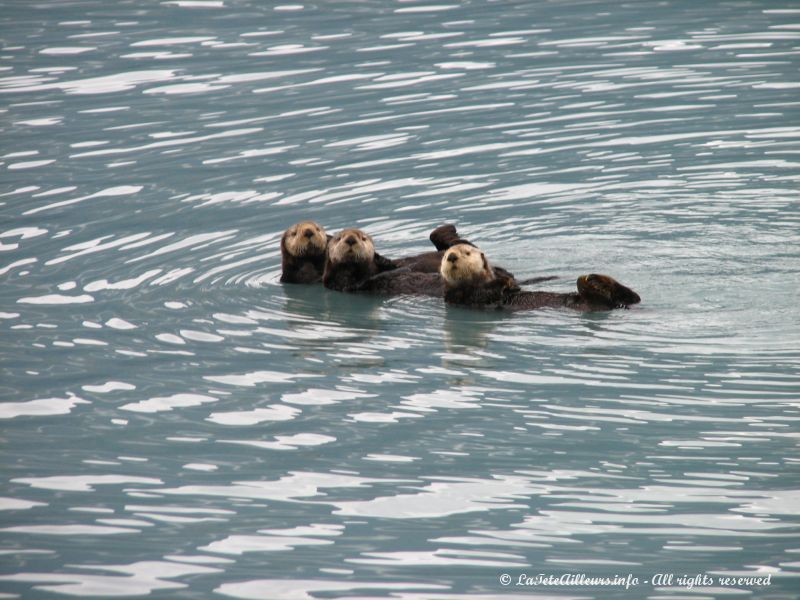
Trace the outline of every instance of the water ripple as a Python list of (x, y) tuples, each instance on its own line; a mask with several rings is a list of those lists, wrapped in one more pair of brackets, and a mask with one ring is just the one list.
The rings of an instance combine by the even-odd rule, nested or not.
[[(375, 597), (438, 598), (607, 597), (607, 589), (503, 589), (498, 574), (584, 572), (588, 575), (705, 573), (716, 578), (713, 588), (640, 587), (623, 595), (732, 594), (792, 598), (797, 577), (799, 328), (796, 286), (798, 243), (797, 10), (748, 2), (676, 8), (651, 2), (625, 6), (608, 3), (443, 2), (283, 4), (205, 0), (170, 0), (134, 10), (86, 1), (80, 6), (48, 2), (7, 7), (0, 89), (3, 99), (0, 208), (0, 322), (4, 343), (0, 411), (6, 443), (0, 581), (5, 594), (224, 596), (247, 598)], [(535, 289), (571, 292), (580, 273), (607, 272), (638, 291), (644, 302), (631, 310), (584, 314), (551, 309), (513, 314), (452, 308), (435, 298), (376, 298), (280, 284), (280, 237), (289, 224), (313, 218), (332, 233), (354, 225), (373, 235), (379, 253), (394, 258), (430, 250), (429, 231), (450, 221), (492, 261), (522, 277), (555, 276)], [(717, 584), (728, 576), (771, 576), (771, 586)]]

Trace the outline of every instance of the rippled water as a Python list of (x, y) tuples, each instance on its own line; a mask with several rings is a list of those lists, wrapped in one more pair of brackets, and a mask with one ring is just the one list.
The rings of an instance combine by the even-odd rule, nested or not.
[[(418, 599), (799, 597), (800, 593), (800, 351), (798, 183), (800, 179), (800, 10), (793, 2), (395, 1), (257, 2), (253, 0), (179, 0), (147, 3), (83, 1), (5, 2), (1, 12), (0, 120), (0, 326), (2, 330), (0, 596), (311, 598), (354, 597)], [(288, 225), (310, 217), (334, 232), (349, 225), (365, 228), (388, 257), (425, 251), (430, 229), (451, 221), (493, 259), (521, 276), (559, 275), (547, 288), (570, 292), (581, 272), (608, 272), (640, 293), (644, 302), (629, 311), (583, 314), (552, 310), (507, 314), (446, 308), (438, 298), (372, 298), (279, 284), (279, 236)], [(639, 578), (634, 585), (517, 585), (521, 575)], [(679, 577), (700, 574), (714, 583), (692, 587)], [(759, 576), (767, 582), (726, 582), (726, 576)]]

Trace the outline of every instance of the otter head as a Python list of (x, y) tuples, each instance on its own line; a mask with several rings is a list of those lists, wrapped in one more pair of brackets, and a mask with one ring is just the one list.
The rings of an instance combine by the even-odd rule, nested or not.
[(446, 250), (443, 256), (440, 268), (440, 272), (447, 285), (454, 286), (487, 282), (494, 278), (493, 272), (483, 252), (478, 248), (472, 245), (464, 243), (459, 243)]
[(326, 233), (320, 225), (312, 221), (303, 221), (292, 226), (285, 231), (281, 240), (281, 245), (285, 252), (291, 256), (297, 258), (318, 256), (324, 254), (328, 242)]
[(358, 229), (345, 229), (340, 232), (331, 239), (328, 249), (328, 257), (330, 262), (334, 264), (349, 263), (370, 263), (374, 260), (375, 256), (374, 244), (372, 238), (364, 232)]

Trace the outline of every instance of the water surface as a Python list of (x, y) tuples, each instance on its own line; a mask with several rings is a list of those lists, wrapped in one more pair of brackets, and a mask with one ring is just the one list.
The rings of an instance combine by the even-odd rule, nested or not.
[[(255, 2), (246, 0), (180, 0), (149, 3), (7, 2), (0, 13), (0, 185), (0, 326), (2, 330), (0, 592), (4, 597), (323, 598), (479, 599), (498, 598), (795, 598), (800, 594), (800, 433), (800, 352), (798, 180), (800, 12), (792, 2), (408, 1)], [(311, 217), (333, 232), (352, 225), (367, 230), (387, 257), (427, 251), (429, 230), (452, 221), (494, 261), (522, 276), (557, 275), (547, 288), (570, 292), (582, 272), (607, 272), (639, 292), (644, 302), (631, 310), (586, 314), (546, 310), (511, 315), (446, 307), (437, 298), (369, 298), (280, 283), (279, 235), (292, 223)], [(538, 575), (624, 578), (627, 585), (516, 585)]]

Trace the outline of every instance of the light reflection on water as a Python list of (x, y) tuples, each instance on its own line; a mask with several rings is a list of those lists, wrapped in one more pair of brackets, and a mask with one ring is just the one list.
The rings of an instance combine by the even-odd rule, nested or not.
[[(1, 55), (0, 323), (4, 342), (0, 412), (6, 449), (0, 505), (0, 593), (33, 597), (53, 595), (258, 598), (391, 597), (402, 599), (720, 597), (740, 591), (761, 598), (795, 598), (798, 587), (798, 420), (800, 416), (800, 312), (797, 306), (798, 225), (797, 10), (783, 3), (613, 4), (600, 2), (270, 3), (180, 0), (146, 7), (45, 3), (9, 5), (0, 17), (7, 33)], [(429, 230), (452, 221), (494, 261), (522, 276), (556, 275), (546, 288), (570, 292), (581, 272), (609, 272), (638, 291), (645, 301), (632, 310), (587, 314), (548, 310), (510, 315), (446, 307), (437, 298), (368, 298), (279, 283), (279, 238), (287, 225), (310, 217), (332, 232), (353, 224), (369, 231), (387, 257), (426, 251)], [(603, 575), (771, 575), (771, 585), (685, 589), (645, 584), (631, 588), (501, 586), (500, 573)]]

